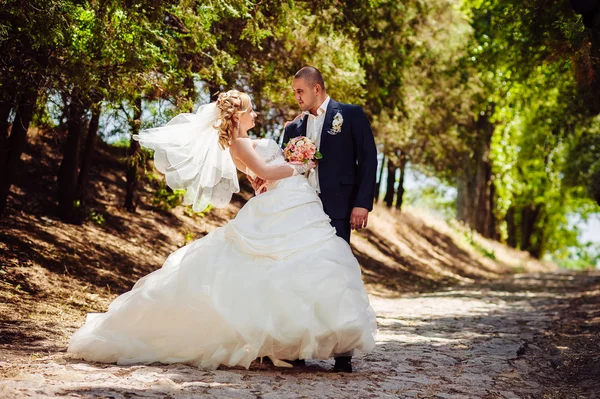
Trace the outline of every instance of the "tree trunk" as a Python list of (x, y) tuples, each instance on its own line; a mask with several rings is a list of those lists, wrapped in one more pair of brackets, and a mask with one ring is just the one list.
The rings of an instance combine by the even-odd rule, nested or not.
[[(10, 126), (8, 119), (13, 105), (8, 102), (2, 102), (0, 105), (0, 191), (2, 198), (5, 198), (2, 195), (5, 191), (3, 189), (6, 185), (5, 181), (8, 176), (8, 169), (7, 165), (9, 152), (9, 132)], [(5, 205), (4, 205), (0, 205), (0, 218), (2, 215), (2, 211)], [(0, 199), (3, 204), (5, 203), (6, 199)]]
[(63, 158), (59, 168), (57, 183), (58, 183), (58, 193), (57, 191), (59, 216), (63, 221), (74, 222), (78, 222), (81, 215), (75, 212), (79, 209), (77, 202), (77, 190), (78, 170), (80, 162), (80, 144), (85, 122), (84, 120), (85, 108), (80, 98), (78, 89), (73, 89), (68, 110), (67, 127), (68, 131), (66, 140), (63, 147)]
[(488, 233), (487, 237), (495, 240), (499, 240), (500, 234), (497, 228), (497, 222), (494, 210), (495, 210), (496, 190), (494, 181), (494, 177), (491, 170), (491, 164), (490, 166), (490, 172), (488, 206), (489, 211), (488, 216), (489, 216)]
[[(129, 158), (127, 163), (126, 178), (126, 189), (125, 208), (130, 212), (135, 212), (138, 203), (137, 192), (137, 188), (139, 177), (138, 173), (139, 159), (139, 151), (140, 147), (138, 142), (132, 138), (130, 142), (129, 153)], [(131, 124), (132, 136), (138, 134), (141, 125), (142, 105), (142, 98), (140, 97), (136, 99), (134, 109), (134, 116)]]
[(540, 260), (544, 252), (544, 227), (536, 228), (536, 226), (544, 226), (546, 223), (545, 217), (539, 215), (545, 213), (542, 209), (538, 208), (538, 220), (541, 219), (539, 223), (535, 223), (534, 228), (534, 233), (533, 238), (531, 242), (529, 251), (532, 256)]
[(457, 187), (458, 192), (457, 201), (457, 218), (462, 221), (485, 237), (490, 238), (496, 238), (497, 236), (494, 212), (495, 194), (492, 177), (492, 167), (489, 157), (494, 125), (488, 120), (493, 111), (492, 105), (492, 111), (480, 117), (476, 123), (477, 141), (473, 158), (467, 161), (464, 170), (458, 178)]
[(385, 201), (387, 207), (391, 208), (393, 205), (395, 191), (394, 187), (395, 183), (395, 173), (397, 168), (388, 156), (387, 171), (388, 175), (387, 176), (387, 182), (386, 193), (384, 199), (384, 203)]
[(470, 167), (470, 162), (465, 162), (465, 168), (457, 177), (457, 207), (456, 211), (457, 215), (457, 219), (463, 222), (468, 226), (473, 227), (473, 215), (470, 211), (474, 206), (474, 199), (472, 195), (473, 190), (472, 185), (472, 173)]
[(591, 175), (589, 180), (587, 184), (587, 190), (590, 197), (600, 206), (600, 168), (596, 169)]
[[(579, 82), (580, 93), (584, 94), (585, 103), (588, 107), (592, 115), (596, 115), (600, 114), (600, 62), (597, 61), (600, 57), (600, 27), (596, 25), (596, 29), (591, 29), (590, 52), (589, 59), (596, 60), (595, 62), (588, 62), (587, 58), (583, 58), (583, 62), (579, 62), (579, 68), (583, 69), (580, 73), (581, 76), (588, 76), (589, 78), (585, 82)], [(595, 12), (600, 12), (597, 7)]]
[[(6, 140), (8, 139), (10, 124), (8, 120), (10, 113), (13, 108), (13, 104), (7, 101), (8, 102), (0, 102), (0, 140)], [(6, 146), (0, 148), (4, 148), (8, 150), (7, 144)], [(2, 142), (0, 142), (0, 146), (2, 146)]]
[(507, 245), (513, 248), (517, 248), (517, 232), (515, 220), (515, 209), (512, 205), (508, 210), (506, 215), (507, 229), (508, 236), (507, 241)]
[(396, 200), (396, 209), (401, 210), (402, 208), (403, 200), (403, 196), (405, 191), (404, 186), (406, 164), (406, 160), (404, 155), (401, 156), (400, 165), (400, 174)]
[[(27, 142), (27, 133), (35, 109), (35, 105), (38, 95), (37, 90), (29, 90), (22, 96), (18, 106), (13, 125), (9, 137), (2, 137), (4, 149), (0, 149), (3, 151), (5, 159), (0, 172), (0, 217), (2, 216), (6, 208), (9, 191), (16, 173), (20, 166), (20, 159)], [(6, 114), (6, 109), (2, 110)]]
[(381, 165), (379, 170), (377, 183), (375, 184), (374, 193), (374, 201), (376, 204), (379, 200), (380, 189), (382, 181), (386, 157), (384, 155), (382, 158)]
[(491, 140), (494, 129), (487, 114), (480, 117), (477, 124), (478, 126), (479, 147), (476, 168), (476, 208), (473, 210), (476, 212), (475, 223), (475, 228), (479, 233), (488, 238), (493, 238), (493, 234), (491, 233), (493, 212), (493, 201), (491, 188), (493, 183), (491, 178), (492, 174), (491, 165), (489, 157), (491, 144)]
[(68, 132), (68, 127), (69, 117), (68, 119), (69, 111), (69, 104), (70, 102), (68, 93), (63, 91), (62, 93), (61, 91), (62, 109), (62, 115), (66, 116), (67, 117), (60, 118), (59, 123), (57, 130), (60, 132)]
[(86, 197), (86, 190), (89, 178), (89, 173), (96, 144), (99, 124), (99, 120), (101, 113), (101, 104), (96, 104), (92, 109), (92, 116), (88, 130), (84, 149), (81, 160), (80, 172), (78, 177), (77, 190), (77, 197), (81, 202), (82, 204), (85, 203)]
[(387, 164), (389, 158), (388, 158), (384, 156), (381, 167), (380, 173), (380, 177), (378, 186), (377, 197), (379, 201), (380, 194), (387, 186), (387, 181), (383, 181), (383, 174), (386, 168), (386, 164)]
[(532, 239), (540, 210), (538, 207), (531, 205), (522, 209), (521, 216), (521, 242), (520, 249), (531, 253), (533, 249), (532, 244)]

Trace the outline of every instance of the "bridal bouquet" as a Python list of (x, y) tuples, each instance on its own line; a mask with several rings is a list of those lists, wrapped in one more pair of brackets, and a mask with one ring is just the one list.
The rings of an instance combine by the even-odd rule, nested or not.
[(322, 154), (318, 152), (316, 146), (309, 138), (303, 136), (299, 136), (290, 140), (287, 144), (284, 150), (284, 156), (287, 161), (293, 164), (306, 164), (310, 162), (314, 162), (316, 160), (322, 159)]

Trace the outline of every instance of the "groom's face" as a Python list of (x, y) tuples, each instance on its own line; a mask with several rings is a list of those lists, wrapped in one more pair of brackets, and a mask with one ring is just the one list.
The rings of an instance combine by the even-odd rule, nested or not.
[(302, 111), (308, 111), (314, 108), (319, 106), (321, 104), (316, 104), (317, 100), (317, 94), (316, 85), (312, 85), (303, 78), (298, 78), (293, 80), (293, 89), (295, 94), (295, 98), (299, 105)]

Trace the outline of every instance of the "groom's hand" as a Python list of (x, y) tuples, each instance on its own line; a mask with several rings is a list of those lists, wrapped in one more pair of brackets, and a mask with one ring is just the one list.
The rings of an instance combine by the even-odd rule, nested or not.
[(256, 195), (258, 195), (265, 191), (266, 191), (266, 187), (268, 184), (268, 182), (258, 177), (254, 178), (248, 175), (247, 177), (251, 184), (254, 190)]
[(270, 182), (267, 180), (262, 180), (263, 183), (260, 185), (256, 191), (257, 196), (258, 195), (263, 193), (267, 191), (268, 186)]
[(362, 228), (367, 228), (368, 216), (369, 211), (365, 208), (358, 207), (354, 207), (351, 213), (350, 222), (352, 230), (359, 230)]

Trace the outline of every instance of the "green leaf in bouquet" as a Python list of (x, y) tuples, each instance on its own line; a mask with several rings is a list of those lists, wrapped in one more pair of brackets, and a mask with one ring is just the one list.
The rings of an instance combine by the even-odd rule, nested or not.
[(314, 156), (315, 159), (319, 160), (323, 158), (323, 155), (319, 152), (317, 151)]

